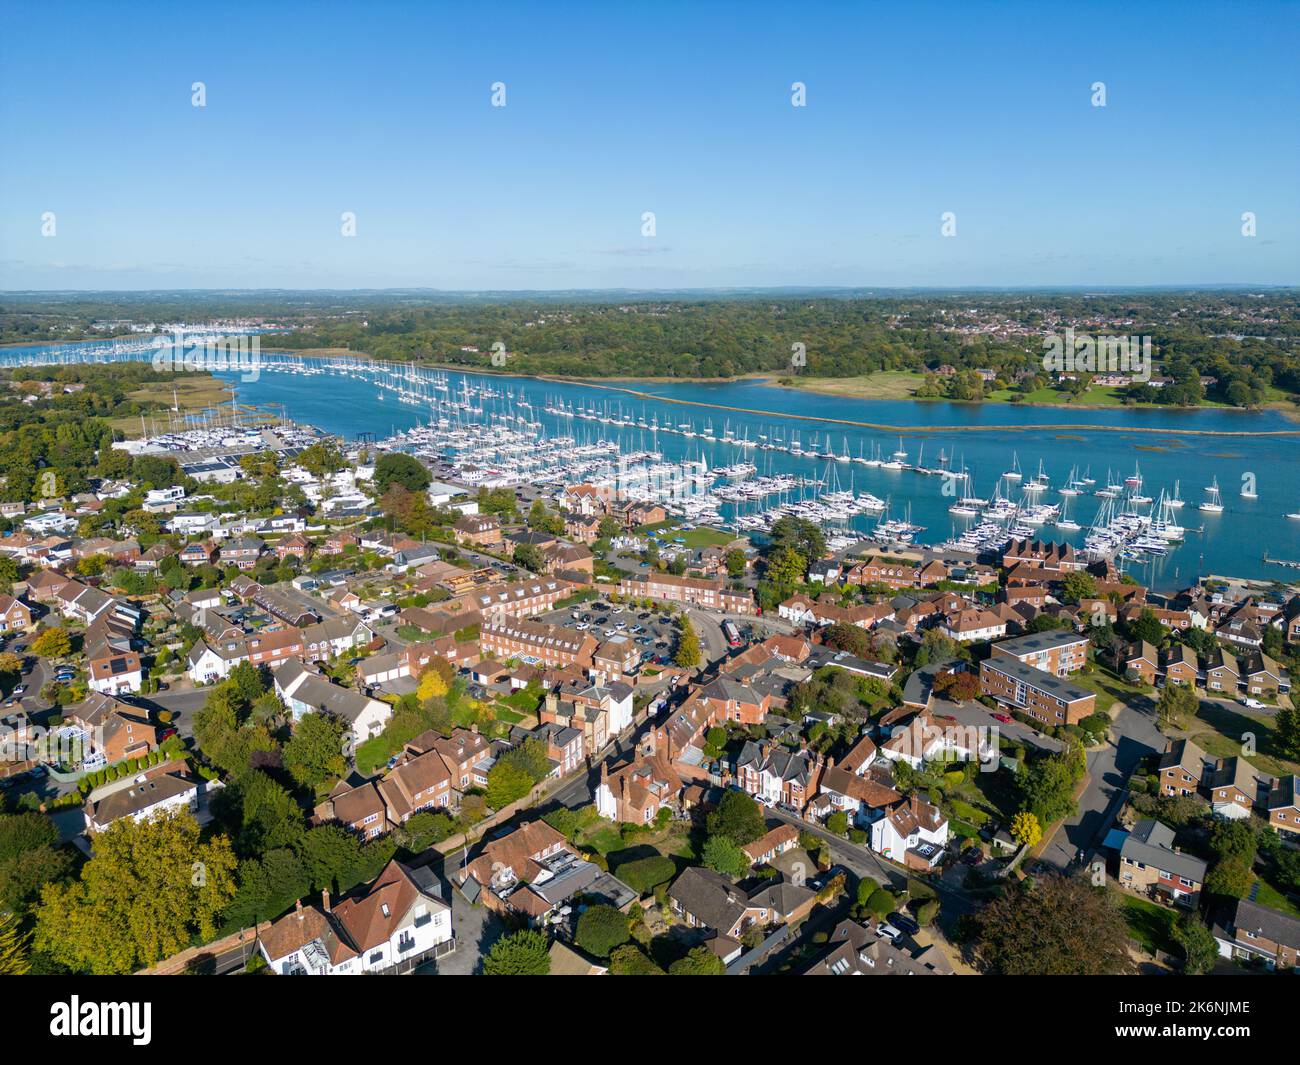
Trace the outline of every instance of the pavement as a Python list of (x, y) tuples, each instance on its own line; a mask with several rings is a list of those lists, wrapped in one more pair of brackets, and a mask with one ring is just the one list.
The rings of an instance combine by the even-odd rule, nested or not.
[(1040, 855), (1039, 860), (1061, 871), (1068, 870), (1081, 850), (1085, 855), (1098, 848), (1127, 797), (1127, 781), (1144, 755), (1164, 750), (1165, 738), (1157, 726), (1154, 713), (1142, 707), (1126, 704), (1116, 713), (1106, 744), (1088, 753), (1089, 782), (1078, 801), (1078, 812), (1066, 820)]

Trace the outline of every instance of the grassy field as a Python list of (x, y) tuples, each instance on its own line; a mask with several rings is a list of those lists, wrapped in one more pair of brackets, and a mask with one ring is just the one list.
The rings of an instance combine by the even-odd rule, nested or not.
[(1199, 714), (1189, 723), (1185, 734), (1212, 757), (1221, 758), (1241, 754), (1243, 737), (1249, 734), (1255, 736), (1256, 752), (1247, 759), (1261, 771), (1277, 776), (1284, 776), (1300, 772), (1300, 764), (1283, 758), (1277, 750), (1273, 713), (1251, 710), (1239, 705), (1202, 702)]
[(1109, 713), (1115, 703), (1139, 697), (1152, 698), (1140, 688), (1101, 667), (1095, 667), (1093, 672), (1089, 674), (1080, 673), (1072, 674), (1067, 680), (1096, 693), (1096, 708), (1098, 712)]
[(737, 538), (734, 534), (706, 527), (697, 527), (684, 532), (680, 531), (673, 522), (662, 522), (637, 528), (637, 534), (647, 535), (652, 532), (659, 533), (661, 540), (671, 542), (680, 537), (691, 550), (698, 550), (706, 547), (723, 546)]
[[(229, 401), (230, 391), (224, 382), (208, 374), (196, 373), (181, 377), (172, 382), (148, 386), (129, 392), (128, 397), (142, 404), (163, 404), (168, 409), (145, 415), (158, 424), (166, 423), (174, 400), (182, 411), (199, 410), (220, 405)], [(113, 419), (111, 423), (114, 428), (120, 429), (127, 438), (133, 439), (141, 436), (141, 424), (138, 416)]]
[(1159, 904), (1122, 892), (1121, 907), (1130, 932), (1135, 940), (1150, 954), (1154, 955), (1159, 951), (1178, 955), (1181, 949), (1173, 938), (1173, 930), (1178, 916), (1174, 911)]

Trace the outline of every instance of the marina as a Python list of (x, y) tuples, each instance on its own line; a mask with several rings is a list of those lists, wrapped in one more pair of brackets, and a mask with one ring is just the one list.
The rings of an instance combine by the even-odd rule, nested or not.
[[(679, 396), (729, 407), (773, 395), (762, 383), (654, 385), (665, 400), (613, 398), (604, 389), (577, 383), (458, 372), (354, 357), (322, 358), (263, 352), (254, 378), (226, 371), (239, 408), (272, 411), (349, 440), (368, 433), (380, 448), (409, 451), (470, 487), (536, 485), (556, 489), (584, 481), (608, 487), (631, 499), (658, 503), (683, 523), (713, 525), (760, 537), (782, 515), (803, 518), (824, 527), (833, 548), (869, 539), (883, 547), (924, 544), (956, 550), (992, 552), (1012, 537), (1067, 540), (1092, 558), (1108, 558), (1146, 583), (1173, 585), (1211, 569), (1267, 577), (1270, 567), (1256, 554), (1248, 555), (1231, 531), (1245, 521), (1270, 530), (1268, 542), (1289, 555), (1300, 555), (1300, 525), (1287, 517), (1300, 488), (1284, 456), (1292, 441), (1235, 436), (1230, 457), (1213, 437), (1195, 435), (1251, 419), (1265, 432), (1283, 420), (1271, 413), (1089, 411), (1100, 424), (1120, 417), (1167, 426), (1181, 419), (1190, 431), (1173, 446), (1146, 448), (1139, 463), (1133, 460), (1134, 441), (1112, 432), (1047, 436), (1032, 444), (1022, 434), (1048, 413), (1009, 407), (855, 401), (786, 393), (794, 414), (813, 404), (832, 419), (851, 414), (937, 422), (926, 435), (846, 432), (833, 422), (748, 418), (666, 402)], [(134, 342), (8, 349), (0, 360), (14, 366), (150, 359), (157, 342)], [(1214, 524), (1192, 528), (1178, 522), (1182, 482), (1193, 476), (1210, 479), (1198, 510)], [(1006, 421), (1000, 432), (946, 436), (936, 416), (943, 413), (955, 423)], [(1225, 507), (1219, 481), (1235, 483), (1247, 472), (1261, 488)], [(182, 415), (187, 424), (201, 424), (210, 413)], [(980, 470), (1004, 471), (989, 479)]]

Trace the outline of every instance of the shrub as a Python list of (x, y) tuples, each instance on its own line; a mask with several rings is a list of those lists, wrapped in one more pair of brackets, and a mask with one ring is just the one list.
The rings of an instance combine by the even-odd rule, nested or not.
[(579, 918), (575, 938), (577, 945), (586, 952), (600, 958), (608, 958), (614, 949), (628, 942), (630, 938), (629, 923), (627, 917), (613, 907), (601, 904), (589, 907)]
[(616, 876), (639, 894), (644, 895), (672, 879), (677, 867), (671, 858), (663, 856), (651, 856), (619, 865), (614, 871)]

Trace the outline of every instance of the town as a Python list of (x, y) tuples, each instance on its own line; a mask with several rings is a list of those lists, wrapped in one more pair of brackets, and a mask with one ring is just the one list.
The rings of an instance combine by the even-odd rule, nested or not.
[(544, 477), (531, 484), (487, 484), (470, 462), (448, 463), (435, 438), (347, 441), (305, 426), (230, 418), (162, 438), (102, 439), (76, 492), (34, 477), (31, 494), (1, 499), (0, 968), (55, 973), (882, 975), (1221, 973), (1294, 969), (1300, 949), (1300, 716), (1290, 702), (1290, 671), (1300, 659), (1300, 592), (1283, 584), (1212, 575), (1167, 595), (1068, 543), (1021, 537), (930, 547), (827, 534), (815, 520), (784, 512), (755, 534), (687, 518), (615, 478)]

